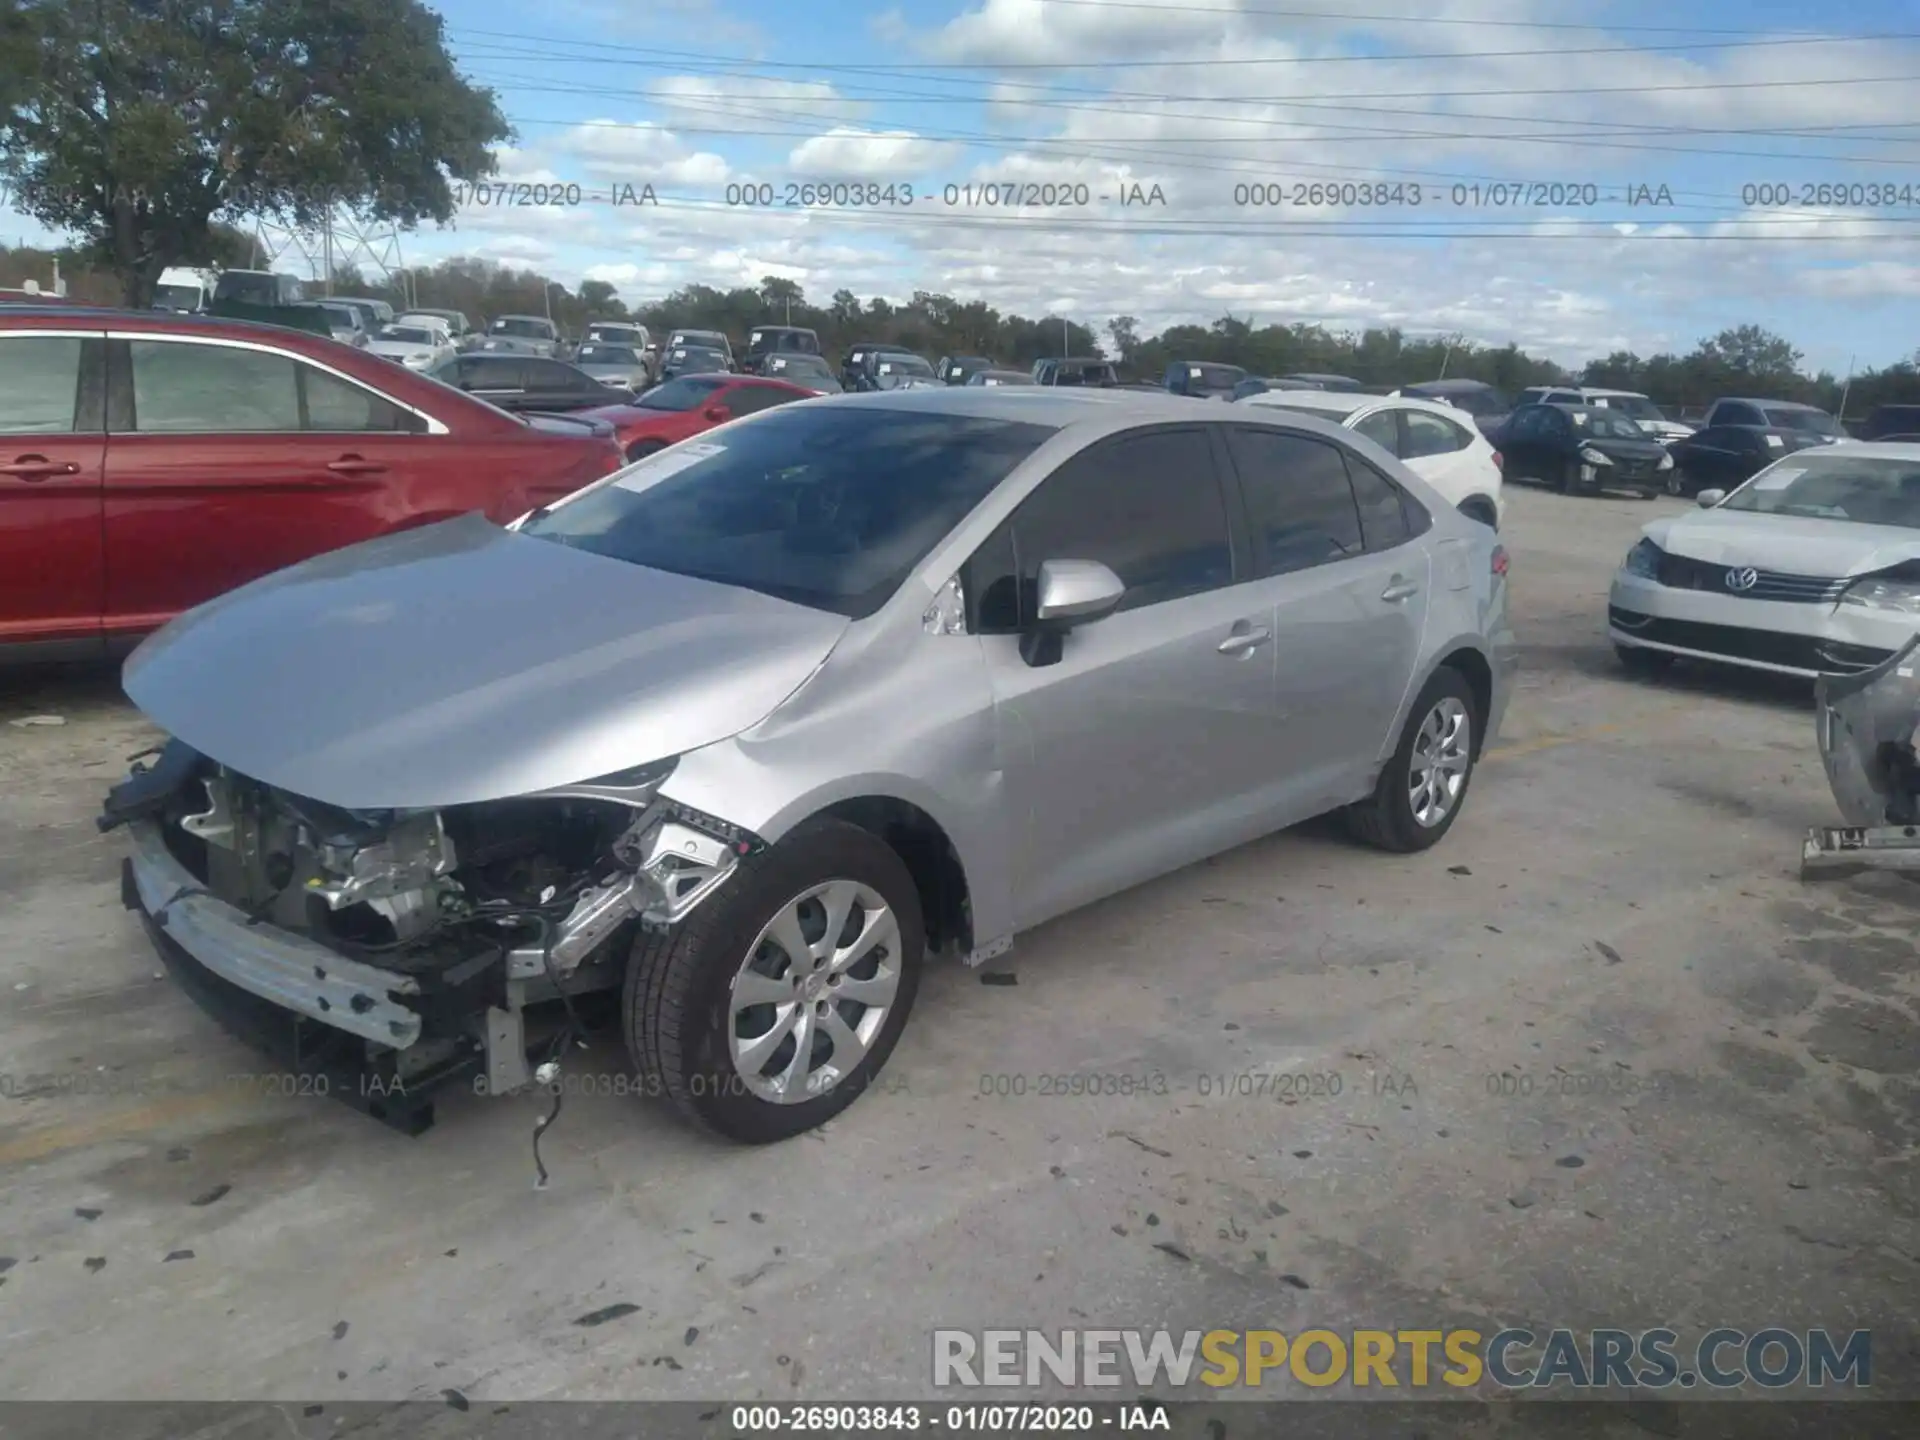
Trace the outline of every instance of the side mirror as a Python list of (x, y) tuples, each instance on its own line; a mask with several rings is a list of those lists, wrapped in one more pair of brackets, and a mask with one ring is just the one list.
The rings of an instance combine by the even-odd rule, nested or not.
[(730, 414), (724, 405), (714, 404), (706, 407), (703, 412), (704, 419), (715, 422), (724, 422), (731, 418)]
[(1067, 631), (1110, 615), (1125, 596), (1125, 586), (1109, 567), (1094, 561), (1064, 559), (1044, 561), (1039, 569), (1035, 623), (1021, 635), (1020, 653), (1028, 665), (1038, 667), (1058, 663)]
[(1697, 497), (1697, 502), (1701, 508), (1713, 508), (1726, 499), (1727, 493), (1724, 489), (1716, 488), (1710, 488), (1700, 491)]

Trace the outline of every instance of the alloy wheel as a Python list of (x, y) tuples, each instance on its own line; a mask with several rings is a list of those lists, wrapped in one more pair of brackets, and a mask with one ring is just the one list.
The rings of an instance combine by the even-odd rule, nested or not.
[(1442, 824), (1455, 808), (1466, 785), (1472, 761), (1471, 742), (1471, 717), (1465, 704), (1453, 695), (1442, 696), (1422, 721), (1409, 758), (1409, 807), (1415, 823), (1429, 829)]
[(881, 1032), (899, 989), (901, 937), (898, 919), (877, 891), (854, 880), (834, 879), (810, 887), (779, 908), (749, 947), (729, 991), (728, 1035), (732, 1062), (744, 1086), (757, 1097), (777, 1104), (799, 1104), (829, 1092), (858, 1065)]

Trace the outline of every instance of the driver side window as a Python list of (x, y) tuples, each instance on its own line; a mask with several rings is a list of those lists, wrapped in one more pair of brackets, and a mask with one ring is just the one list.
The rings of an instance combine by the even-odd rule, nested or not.
[(962, 572), (975, 633), (1010, 633), (1033, 620), (1040, 564), (1049, 559), (1095, 560), (1110, 567), (1128, 589), (1118, 609), (1126, 612), (1233, 584), (1233, 563), (1223, 494), (1207, 433), (1197, 428), (1127, 436), (1103, 442), (1068, 461), (1038, 487), (975, 554)]

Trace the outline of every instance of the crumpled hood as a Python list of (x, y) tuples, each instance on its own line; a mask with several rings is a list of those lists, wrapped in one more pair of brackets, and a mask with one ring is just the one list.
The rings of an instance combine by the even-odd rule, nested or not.
[(594, 778), (716, 742), (763, 719), (818, 668), (849, 623), (843, 618), (737, 588), (660, 572), (498, 529), (476, 515), (335, 551), (264, 578), (183, 615), (143, 643), (125, 665), (124, 690), (150, 719), (189, 746), (253, 779), (345, 809), (429, 808), (503, 798)]
[(1868, 574), (1920, 557), (1920, 531), (1906, 532), (1883, 526), (1716, 509), (1651, 522), (1643, 532), (1665, 551), (1714, 564), (1741, 565), (1787, 573), (1834, 578)]

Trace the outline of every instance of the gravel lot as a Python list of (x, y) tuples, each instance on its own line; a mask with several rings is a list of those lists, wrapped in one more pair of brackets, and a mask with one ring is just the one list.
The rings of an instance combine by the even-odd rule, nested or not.
[[(479, 1404), (540, 1397), (853, 1399), (929, 1397), (932, 1326), (1254, 1327), (1874, 1327), (1875, 1393), (1914, 1393), (1920, 1053), (1910, 887), (1885, 879), (1806, 887), (1796, 878), (1800, 832), (1833, 816), (1802, 686), (1684, 673), (1652, 685), (1621, 676), (1603, 634), (1606, 582), (1640, 524), (1678, 501), (1578, 500), (1523, 490), (1508, 501), (1516, 618), (1526, 662), (1504, 733), (1450, 839), (1426, 856), (1382, 857), (1317, 824), (1261, 842), (1045, 927), (994, 966), (1017, 984), (949, 968), (932, 972), (884, 1084), (824, 1132), (769, 1149), (735, 1149), (692, 1135), (655, 1103), (610, 1095), (572, 1100), (542, 1146), (553, 1182), (533, 1189), (533, 1100), (450, 1096), (428, 1136), (409, 1141), (330, 1101), (267, 1093), (258, 1061), (177, 993), (117, 898), (118, 839), (93, 832), (98, 800), (148, 734), (108, 671), (0, 674), (0, 721), (57, 713), (64, 726), (0, 726), (1, 1069), (80, 1076), (74, 1093), (0, 1097), (0, 1394), (21, 1398), (434, 1398), (455, 1388)], [(1164, 1076), (1166, 1094), (1041, 1096), (1042, 1075)], [(1273, 1072), (1338, 1078), (1339, 1096), (1232, 1093)]]

